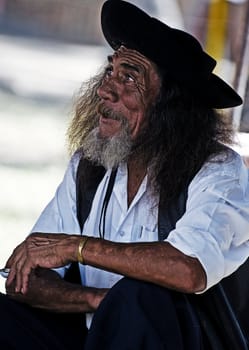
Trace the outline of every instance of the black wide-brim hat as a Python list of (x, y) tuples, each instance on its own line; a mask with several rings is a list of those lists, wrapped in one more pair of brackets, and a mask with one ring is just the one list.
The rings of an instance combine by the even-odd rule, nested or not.
[(155, 63), (164, 77), (169, 77), (180, 83), (185, 85), (194, 94), (210, 107), (219, 109), (234, 107), (242, 104), (242, 99), (227, 83), (212, 72), (216, 65), (216, 61), (211, 56), (204, 52), (199, 42), (191, 35), (181, 30), (170, 27), (157, 19), (150, 16), (134, 5), (125, 1), (119, 0), (108, 0), (103, 5), (101, 15), (101, 22), (103, 34), (111, 47), (116, 50), (122, 45), (128, 48), (136, 50)]

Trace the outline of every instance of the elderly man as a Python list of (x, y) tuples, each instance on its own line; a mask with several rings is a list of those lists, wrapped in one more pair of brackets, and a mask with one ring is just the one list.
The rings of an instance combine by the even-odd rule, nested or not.
[[(185, 32), (171, 28), (126, 1), (105, 1), (102, 10), (102, 30), (107, 41), (114, 50), (103, 73), (92, 79), (77, 104), (75, 114), (68, 132), (72, 157), (64, 178), (55, 195), (41, 215), (28, 238), (16, 248), (6, 264), (10, 271), (6, 284), (7, 296), (1, 296), (0, 311), (5, 320), (0, 342), (8, 348), (69, 349), (80, 346), (85, 349), (192, 349), (218, 349), (206, 335), (199, 300), (206, 295), (205, 303), (208, 307), (214, 295), (210, 290), (245, 262), (249, 254), (249, 199), (248, 172), (239, 155), (226, 146), (232, 142), (231, 126), (217, 110), (237, 106), (243, 102), (232, 88), (212, 72), (216, 64), (215, 60), (203, 51), (197, 40)], [(81, 285), (68, 282), (66, 277), (75, 263), (79, 263)], [(233, 326), (241, 349), (246, 345), (235, 319)], [(86, 314), (86, 330), (80, 318)], [(228, 341), (222, 348), (230, 349), (229, 328)]]

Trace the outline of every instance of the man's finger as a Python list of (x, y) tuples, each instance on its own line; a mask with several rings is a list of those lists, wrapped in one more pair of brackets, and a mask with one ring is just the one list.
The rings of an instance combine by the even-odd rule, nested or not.
[(21, 286), (20, 291), (22, 294), (26, 294), (28, 290), (29, 277), (32, 269), (32, 266), (29, 264), (24, 264), (24, 265), (21, 272)]
[(15, 262), (19, 260), (21, 255), (23, 254), (23, 250), (26, 250), (24, 242), (23, 242), (14, 249), (11, 255), (8, 259), (6, 263), (6, 267), (11, 267)]
[(16, 266), (16, 279), (15, 292), (18, 293), (21, 291), (22, 285), (22, 272), (23, 264), (25, 264), (21, 261), (19, 261)]
[(6, 285), (7, 287), (11, 285), (14, 281), (15, 280), (16, 272), (15, 268), (10, 268), (10, 270), (6, 281)]

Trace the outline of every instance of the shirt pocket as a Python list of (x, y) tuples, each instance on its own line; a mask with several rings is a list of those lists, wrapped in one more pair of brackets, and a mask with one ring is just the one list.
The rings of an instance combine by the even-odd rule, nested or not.
[(156, 229), (154, 230), (151, 229), (151, 228), (144, 226), (139, 226), (137, 229), (137, 241), (140, 242), (149, 242), (158, 241), (158, 233)]

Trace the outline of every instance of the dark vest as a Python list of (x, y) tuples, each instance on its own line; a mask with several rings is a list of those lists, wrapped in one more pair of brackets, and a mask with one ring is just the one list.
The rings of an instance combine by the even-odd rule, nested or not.
[[(247, 344), (243, 333), (244, 333), (249, 340), (249, 316), (248, 318), (248, 324), (245, 319), (245, 310), (241, 310), (239, 306), (241, 303), (238, 299), (237, 291), (234, 289), (234, 285), (239, 286), (243, 299), (244, 303), (249, 301), (248, 287), (241, 284), (241, 278), (245, 276), (245, 271), (249, 271), (249, 262), (247, 261), (246, 266), (246, 270), (244, 265), (235, 273), (204, 293), (197, 295), (187, 295), (189, 300), (196, 310), (208, 344), (206, 349), (213, 350), (248, 350)], [(77, 191), (77, 213), (80, 226), (82, 227), (90, 212), (93, 199), (98, 186), (105, 173), (105, 169), (100, 166), (94, 166), (88, 161), (82, 158), (78, 167), (76, 183)], [(162, 241), (168, 236), (169, 232), (175, 228), (176, 223), (184, 213), (186, 209), (186, 203), (189, 183), (187, 183), (179, 196), (166, 207), (160, 201), (158, 213), (158, 240)], [(111, 191), (114, 183), (114, 179), (111, 184), (109, 183), (107, 191)], [(237, 320), (239, 320), (244, 329), (242, 334), (240, 326)]]

